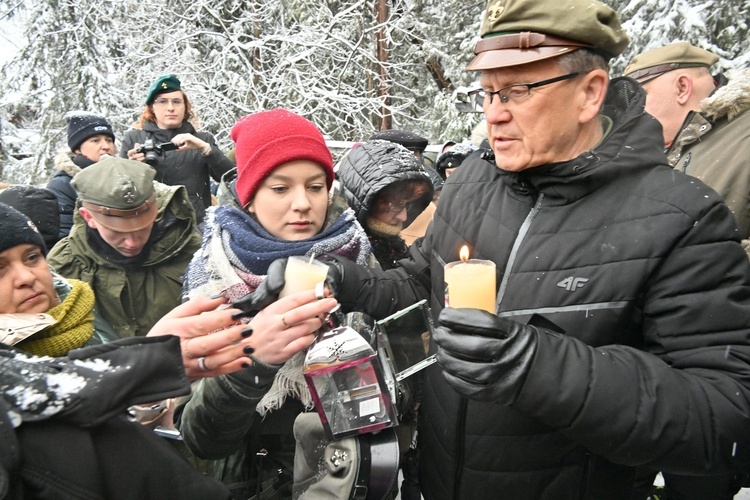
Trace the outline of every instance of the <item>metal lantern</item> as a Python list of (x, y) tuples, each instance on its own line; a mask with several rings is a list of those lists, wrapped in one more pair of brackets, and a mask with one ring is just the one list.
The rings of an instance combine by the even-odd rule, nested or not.
[(371, 432), (396, 425), (397, 419), (394, 401), (385, 379), (383, 361), (365, 339), (356, 331), (350, 327), (342, 326), (323, 332), (308, 351), (305, 361), (304, 375), (327, 436), (333, 440), (349, 436)]

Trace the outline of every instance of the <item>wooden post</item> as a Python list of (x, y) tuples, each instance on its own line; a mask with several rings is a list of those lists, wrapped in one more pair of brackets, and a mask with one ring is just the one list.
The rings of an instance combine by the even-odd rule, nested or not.
[(388, 18), (388, 9), (387, 0), (376, 0), (375, 7), (375, 15), (378, 28), (376, 35), (376, 52), (378, 63), (378, 72), (379, 80), (377, 88), (377, 94), (381, 102), (380, 122), (379, 127), (380, 131), (392, 128), (392, 117), (389, 107), (390, 103), (389, 90), (390, 92), (389, 77), (387, 68), (388, 56), (388, 46), (385, 34), (385, 24)]

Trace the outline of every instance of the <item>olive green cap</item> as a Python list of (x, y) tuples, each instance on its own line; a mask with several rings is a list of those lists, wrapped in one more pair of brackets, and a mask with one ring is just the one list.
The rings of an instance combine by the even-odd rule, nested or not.
[(583, 47), (591, 48), (609, 59), (622, 53), (630, 41), (614, 10), (597, 0), (489, 0), (480, 31), (482, 39), (475, 46), (476, 56), (465, 70), (479, 70), (519, 65), (562, 55)]
[(719, 57), (708, 51), (694, 46), (687, 42), (677, 42), (665, 46), (649, 50), (634, 57), (625, 69), (624, 75), (632, 78), (643, 84), (663, 74), (680, 68), (699, 67), (709, 68), (714, 64), (719, 61)]
[(97, 222), (114, 231), (127, 232), (135, 231), (145, 228), (155, 220), (158, 209), (155, 199), (154, 179), (157, 172), (146, 163), (108, 156), (96, 163), (78, 172), (71, 181), (71, 185), (76, 191), (83, 207), (90, 211)]
[(173, 74), (169, 74), (167, 75), (163, 75), (157, 78), (157, 80), (153, 82), (148, 91), (146, 98), (145, 104), (151, 104), (159, 94), (181, 90), (181, 81)]

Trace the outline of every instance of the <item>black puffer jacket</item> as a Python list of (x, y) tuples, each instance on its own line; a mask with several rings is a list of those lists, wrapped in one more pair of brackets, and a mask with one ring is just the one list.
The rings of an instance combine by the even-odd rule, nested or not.
[(178, 129), (160, 129), (154, 122), (148, 121), (144, 125), (142, 130), (133, 129), (126, 132), (123, 138), (120, 156), (126, 158), (129, 150), (133, 149), (135, 143), (144, 144), (147, 139), (152, 139), (155, 144), (169, 142), (177, 135), (183, 133), (189, 133), (211, 145), (212, 152), (204, 158), (199, 150), (173, 151), (164, 152), (154, 167), (157, 172), (155, 180), (168, 185), (184, 185), (187, 189), (190, 200), (195, 210), (198, 223), (202, 222), (206, 209), (211, 205), (210, 178), (218, 182), (224, 174), (235, 167), (234, 163), (225, 156), (218, 148), (212, 135), (206, 132), (197, 132), (191, 123), (185, 121)]
[(409, 206), (404, 227), (408, 226), (429, 204), (433, 195), (433, 186), (429, 176), (422, 165), (412, 152), (395, 143), (381, 140), (374, 140), (356, 147), (342, 160), (337, 173), (346, 201), (353, 209), (357, 218), (367, 233), (373, 248), (374, 255), (384, 269), (389, 269), (395, 266), (396, 261), (406, 256), (409, 249), (399, 235), (387, 236), (375, 233), (369, 226), (368, 219), (379, 192), (394, 182), (412, 180), (423, 182), (427, 190), (422, 196)]
[(73, 216), (75, 212), (75, 205), (77, 198), (77, 193), (70, 183), (72, 179), (78, 172), (94, 163), (82, 155), (77, 155), (69, 150), (63, 150), (58, 152), (55, 158), (55, 173), (48, 183), (46, 187), (55, 194), (57, 198), (59, 211), (59, 239), (68, 236), (73, 224)]
[(694, 474), (731, 469), (750, 459), (750, 272), (731, 213), (714, 192), (701, 183), (670, 168), (662, 152), (661, 133), (656, 122), (643, 112), (645, 97), (642, 90), (627, 80), (614, 80), (604, 110), (614, 123), (607, 137), (596, 148), (568, 162), (541, 166), (514, 174), (500, 170), (488, 161), (476, 160), (460, 169), (446, 182), (433, 223), (425, 238), (410, 247), (410, 261), (402, 261), (403, 268), (375, 274), (389, 279), (372, 280), (372, 272), (346, 267), (346, 281), (338, 294), (347, 309), (358, 305), (378, 318), (427, 296), (436, 315), (444, 304), (443, 264), (457, 260), (460, 245), (470, 244), (475, 258), (494, 260), (498, 267), (498, 312), (521, 322), (544, 324), (560, 332), (540, 336), (538, 350), (516, 401), (510, 407), (462, 398), (446, 384), (438, 364), (428, 369), (420, 417), (421, 483), (425, 499), (532, 498), (536, 499), (629, 498), (634, 465), (647, 464), (668, 472)]

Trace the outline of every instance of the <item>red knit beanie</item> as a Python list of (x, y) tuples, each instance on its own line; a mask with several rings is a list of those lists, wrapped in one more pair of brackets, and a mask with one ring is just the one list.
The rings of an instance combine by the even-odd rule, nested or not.
[(300, 160), (308, 160), (319, 164), (325, 171), (329, 191), (334, 179), (333, 162), (331, 154), (321, 133), (314, 124), (302, 117), (285, 109), (278, 108), (273, 110), (260, 112), (240, 118), (232, 128), (231, 137), (236, 144), (235, 153), (237, 172), (236, 190), (240, 203), (244, 207), (251, 201), (263, 180), (277, 167), (288, 162)]

